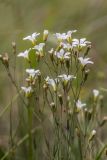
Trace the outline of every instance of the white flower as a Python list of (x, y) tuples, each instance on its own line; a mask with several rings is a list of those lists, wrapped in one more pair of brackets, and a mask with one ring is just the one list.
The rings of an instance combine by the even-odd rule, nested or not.
[(70, 59), (69, 54), (70, 56), (70, 52), (65, 52), (62, 48), (59, 52), (55, 52), (55, 54), (57, 57), (58, 58), (62, 60), (66, 59)]
[(26, 71), (29, 75), (32, 79), (33, 78), (39, 75), (40, 75), (40, 70), (28, 69), (26, 69)]
[(21, 87), (21, 88), (25, 94), (26, 97), (29, 97), (33, 91), (32, 87), (30, 86), (28, 87)]
[(97, 98), (99, 94), (99, 91), (95, 89), (94, 88), (93, 93), (95, 98)]
[(91, 58), (87, 58), (79, 57), (78, 59), (82, 65), (83, 67), (88, 64), (93, 64), (92, 60), (91, 62), (90, 59)]
[(80, 39), (73, 39), (72, 42), (72, 46), (75, 47), (82, 48), (92, 43), (88, 41), (86, 41), (86, 38), (82, 38)]
[(81, 102), (79, 99), (76, 103), (77, 110), (78, 108), (79, 110), (83, 108), (85, 105), (86, 107), (86, 104)]
[(65, 43), (61, 42), (60, 44), (63, 48), (68, 50), (68, 51), (72, 49), (73, 48), (71, 44), (67, 43)]
[(70, 80), (71, 81), (73, 79), (77, 78), (72, 75), (61, 74), (63, 75), (59, 75), (58, 78), (61, 78), (61, 80), (64, 86), (66, 86)]
[(76, 30), (71, 30), (73, 31), (68, 31), (67, 34), (67, 39), (71, 39), (72, 35), (72, 33), (74, 33), (78, 31)]
[(56, 38), (60, 41), (65, 40), (69, 40), (67, 39), (71, 38), (73, 32), (74, 34), (76, 31), (77, 30), (73, 30), (71, 31), (66, 32), (68, 33), (64, 33), (60, 34), (62, 33), (57, 33), (55, 34)]
[(72, 31), (68, 31), (67, 34), (68, 35), (73, 35), (71, 34), (77, 32), (77, 30), (70, 30)]
[(62, 79), (64, 82), (64, 80), (68, 81), (74, 79), (72, 78), (77, 78), (72, 75), (69, 75), (63, 74), (58, 76), (58, 77)]
[(36, 32), (34, 33), (33, 34), (28, 36), (22, 39), (25, 40), (30, 40), (33, 44), (35, 42), (37, 38), (37, 37), (41, 34)]
[(29, 50), (25, 50), (25, 51), (18, 54), (17, 56), (19, 57), (23, 57), (27, 59), (29, 59), (29, 53), (31, 49), (27, 49)]
[(57, 33), (55, 34), (56, 38), (60, 41), (68, 39), (67, 38), (67, 34), (65, 33), (60, 34), (62, 33)]
[(56, 91), (56, 87), (58, 83), (58, 79), (56, 78), (55, 80), (50, 78), (49, 77), (48, 75), (47, 78), (45, 80), (47, 84), (52, 86), (54, 91)]
[(48, 37), (49, 31), (48, 30), (44, 30), (43, 35), (43, 40), (46, 41)]
[(45, 47), (45, 43), (41, 43), (37, 45), (35, 45), (33, 49), (37, 50), (38, 52), (42, 52), (43, 50), (44, 45)]
[(47, 51), (51, 54), (53, 54), (54, 50), (52, 47), (51, 50)]

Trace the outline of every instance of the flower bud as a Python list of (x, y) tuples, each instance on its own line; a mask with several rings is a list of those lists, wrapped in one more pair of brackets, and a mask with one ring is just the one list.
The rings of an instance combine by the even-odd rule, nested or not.
[(2, 59), (2, 55), (0, 55), (0, 59)]
[(28, 87), (31, 83), (31, 82), (30, 78), (26, 78), (26, 82), (28, 83)]
[(14, 42), (12, 42), (13, 52), (14, 56), (16, 53), (16, 43)]
[(43, 88), (46, 92), (48, 88), (48, 86), (49, 85), (45, 84), (44, 83)]
[(63, 105), (63, 101), (62, 96), (60, 93), (58, 96), (61, 107)]
[(7, 53), (5, 53), (5, 55), (3, 57), (3, 62), (4, 64), (8, 69), (9, 65), (9, 58)]
[(89, 122), (91, 119), (92, 115), (92, 111), (88, 111), (86, 107), (84, 111), (85, 117), (85, 119)]
[(87, 79), (90, 71), (89, 69), (87, 70), (85, 70), (84, 75), (84, 81), (85, 83)]
[(105, 116), (102, 121), (100, 125), (102, 127), (107, 121), (107, 116)]
[(50, 55), (50, 58), (53, 63), (54, 60), (54, 56), (53, 52), (54, 54), (54, 49), (53, 48), (49, 51), (48, 51)]
[(94, 100), (95, 101), (96, 101), (99, 95), (99, 91), (95, 89), (93, 90)]
[(96, 130), (92, 130), (92, 131), (89, 138), (89, 142), (92, 141), (96, 134)]
[(75, 129), (75, 130), (78, 137), (80, 137), (80, 132), (78, 128)]
[(48, 30), (44, 30), (43, 35), (43, 41), (47, 41), (48, 35), (49, 34)]
[(51, 108), (54, 113), (56, 111), (56, 107), (54, 102), (53, 101), (50, 105)]

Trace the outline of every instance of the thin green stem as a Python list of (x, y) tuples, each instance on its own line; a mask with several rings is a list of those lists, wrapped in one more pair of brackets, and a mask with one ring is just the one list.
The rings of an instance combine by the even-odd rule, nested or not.
[(29, 153), (28, 160), (33, 160), (33, 143), (31, 129), (32, 131), (32, 106), (31, 108), (30, 103), (29, 101), (28, 110), (28, 127), (29, 141)]

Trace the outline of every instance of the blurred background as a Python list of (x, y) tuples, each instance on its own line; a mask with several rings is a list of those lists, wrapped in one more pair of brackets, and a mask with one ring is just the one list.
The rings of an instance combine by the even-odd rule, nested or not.
[[(15, 40), (17, 47), (17, 54), (27, 48), (26, 43), (22, 41), (22, 38), (35, 32), (43, 32), (44, 29), (48, 29), (51, 33), (58, 32), (65, 32), (69, 30), (77, 29), (79, 31), (75, 34), (78, 38), (85, 37), (92, 42), (92, 49), (90, 53), (89, 57), (91, 57), (94, 62), (94, 66), (91, 68), (92, 70), (90, 74), (89, 79), (86, 85), (86, 89), (87, 87), (89, 93), (91, 88), (101, 88), (99, 87), (107, 88), (107, 0), (0, 0), (0, 54), (7, 52), (11, 55), (12, 51), (12, 47), (11, 43)], [(8, 81), (9, 80), (2, 65), (0, 64), (0, 110), (2, 110), (4, 106), (8, 104), (13, 96), (14, 92), (11, 91), (12, 87)], [(2, 132), (7, 129), (2, 122), (3, 119), (0, 119), (0, 126), (5, 128), (0, 131), (2, 135)], [(19, 71), (23, 72), (21, 66)], [(23, 61), (20, 62), (23, 63)]]
[[(48, 29), (51, 32), (65, 32), (69, 30), (76, 29), (78, 30), (77, 37), (85, 37), (92, 42), (93, 48), (91, 57), (92, 56), (94, 59), (95, 63), (94, 67), (96, 68), (96, 73), (95, 77), (99, 76), (99, 78), (107, 78), (107, 72), (106, 68), (107, 56), (106, 57), (107, 51), (107, 33), (106, 35), (107, 29), (107, 1), (105, 0), (65, 0), (67, 1), (61, 0), (0, 0), (0, 53), (7, 52), (11, 52), (11, 42), (14, 41), (16, 42), (18, 51), (21, 51), (23, 48), (23, 44), (22, 39), (23, 37), (32, 33), (36, 31), (41, 33), (44, 29)], [(0, 80), (0, 84), (1, 86), (1, 82)]]

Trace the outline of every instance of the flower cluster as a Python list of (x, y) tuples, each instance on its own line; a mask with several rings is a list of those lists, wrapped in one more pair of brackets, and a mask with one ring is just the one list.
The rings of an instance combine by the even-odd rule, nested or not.
[[(36, 32), (22, 39), (25, 40), (30, 40), (33, 45), (32, 47), (18, 54), (18, 57), (22, 57), (28, 60), (28, 62), (32, 63), (30, 59), (30, 54), (33, 52), (37, 58), (34, 60), (41, 61), (45, 57), (49, 56), (50, 58), (50, 63), (52, 62), (54, 70), (56, 73), (56, 78), (50, 78), (48, 75), (45, 79), (45, 81), (43, 81), (47, 87), (52, 86), (53, 89), (56, 93), (58, 86), (59, 82), (61, 82), (63, 86), (64, 89), (71, 85), (73, 85), (71, 83), (73, 79), (75, 80), (79, 73), (82, 68), (86, 68), (86, 65), (89, 64), (93, 64), (93, 62), (88, 58), (85, 56), (89, 53), (86, 54), (87, 50), (89, 51), (90, 45), (91, 47), (91, 42), (87, 41), (86, 38), (77, 39), (73, 38), (73, 35), (77, 30), (68, 31), (67, 33), (58, 33), (54, 34), (54, 35), (58, 41), (57, 47), (49, 49), (48, 54), (45, 50), (46, 42), (48, 39), (49, 34), (48, 30), (44, 30), (43, 35), (43, 41), (39, 43), (38, 43), (37, 39), (40, 35), (41, 34)], [(27, 67), (26, 72), (28, 75), (29, 76), (25, 79), (28, 83), (28, 87), (31, 87), (31, 93), (33, 89), (32, 86), (33, 85), (34, 85), (36, 80), (41, 76), (41, 71), (38, 69), (35, 70), (34, 68), (28, 68)], [(83, 80), (81, 81), (85, 81), (87, 74), (88, 73), (86, 69), (84, 69), (84, 75), (82, 72), (82, 76)], [(83, 56), (82, 57), (81, 50), (84, 49), (85, 51)], [(72, 71), (72, 68), (74, 65), (76, 72)], [(80, 103), (79, 99), (76, 103), (78, 109), (78, 104), (80, 104)], [(24, 88), (23, 91), (26, 91)], [(61, 72), (57, 71), (60, 70)], [(62, 71), (65, 70), (65, 72)], [(78, 67), (76, 66), (79, 65)]]
[[(44, 29), (41, 39), (41, 34), (36, 32), (22, 39), (27, 40), (31, 42), (30, 48), (26, 49), (18, 54), (17, 57), (21, 57), (25, 59), (26, 63), (25, 76), (25, 85), (20, 86), (21, 93), (14, 79), (11, 75), (9, 63), (9, 58), (7, 54), (3, 55), (0, 55), (0, 60), (4, 65), (9, 76), (12, 82), (16, 88), (20, 97), (21, 97), (23, 104), (27, 106), (28, 114), (29, 127), (29, 140), (31, 138), (31, 142), (29, 141), (29, 152), (34, 144), (31, 137), (30, 136), (34, 136), (31, 133), (33, 125), (33, 121), (34, 115), (42, 124), (43, 117), (47, 117), (41, 115), (48, 115), (50, 121), (52, 121), (52, 128), (54, 137), (51, 144), (46, 140), (49, 151), (48, 155), (54, 159), (67, 159), (71, 157), (75, 159), (77, 158), (78, 149), (80, 149), (80, 159), (86, 159), (87, 155), (92, 155), (92, 150), (90, 146), (94, 147), (93, 143), (91, 143), (97, 135), (97, 130), (104, 125), (107, 120), (107, 116), (104, 116), (100, 122), (101, 114), (99, 116), (99, 110), (102, 110), (103, 102), (103, 97), (98, 89), (94, 89), (92, 92), (92, 97), (88, 100), (86, 95), (84, 95), (83, 89), (88, 77), (91, 65), (95, 63), (88, 57), (91, 46), (91, 42), (87, 41), (86, 38), (74, 38), (74, 34), (76, 30), (65, 32), (67, 33), (57, 33), (52, 36), (55, 38), (56, 44), (48, 44), (49, 31)], [(94, 156), (89, 159), (98, 159)], [(23, 99), (23, 93), (24, 95), (26, 100)], [(63, 148), (65, 153), (63, 156)], [(49, 46), (53, 45), (52, 48)], [(52, 147), (49, 145), (53, 145)]]

